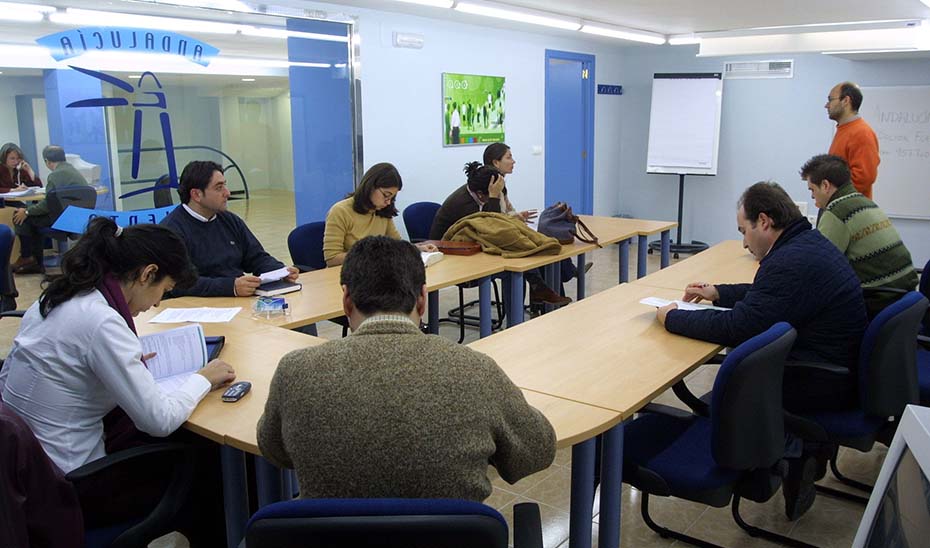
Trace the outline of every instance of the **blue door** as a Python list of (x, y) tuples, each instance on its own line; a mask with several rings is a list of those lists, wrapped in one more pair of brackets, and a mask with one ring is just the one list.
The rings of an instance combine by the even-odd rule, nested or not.
[(559, 201), (569, 203), (577, 213), (591, 214), (593, 210), (594, 74), (595, 59), (592, 55), (546, 50), (545, 122), (545, 200), (547, 206)]

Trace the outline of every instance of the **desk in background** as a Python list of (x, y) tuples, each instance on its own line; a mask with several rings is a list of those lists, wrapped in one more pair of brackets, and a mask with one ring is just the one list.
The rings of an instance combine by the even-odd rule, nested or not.
[(687, 284), (694, 282), (720, 283), (731, 284), (752, 282), (759, 265), (753, 255), (743, 248), (739, 240), (727, 240), (714, 246), (672, 266), (635, 281), (634, 284), (666, 289), (679, 290), (676, 299), (680, 299)]

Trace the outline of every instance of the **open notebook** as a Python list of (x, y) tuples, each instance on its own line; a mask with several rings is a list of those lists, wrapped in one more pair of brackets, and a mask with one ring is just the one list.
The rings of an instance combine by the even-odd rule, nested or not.
[(155, 352), (156, 356), (147, 360), (146, 365), (160, 387), (167, 392), (176, 391), (193, 374), (206, 365), (211, 358), (201, 324), (194, 324), (140, 337), (143, 355)]

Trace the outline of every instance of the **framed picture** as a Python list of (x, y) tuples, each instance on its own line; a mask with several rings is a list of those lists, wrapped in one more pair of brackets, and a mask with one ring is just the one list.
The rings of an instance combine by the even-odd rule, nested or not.
[(443, 146), (477, 145), (505, 141), (505, 77), (448, 73), (442, 73), (443, 97)]

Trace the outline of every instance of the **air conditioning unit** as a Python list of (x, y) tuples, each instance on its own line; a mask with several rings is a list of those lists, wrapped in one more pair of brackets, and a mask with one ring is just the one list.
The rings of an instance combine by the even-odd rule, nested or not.
[(776, 60), (772, 61), (748, 61), (726, 62), (722, 76), (726, 79), (748, 79), (771, 78), (793, 78), (793, 60)]

